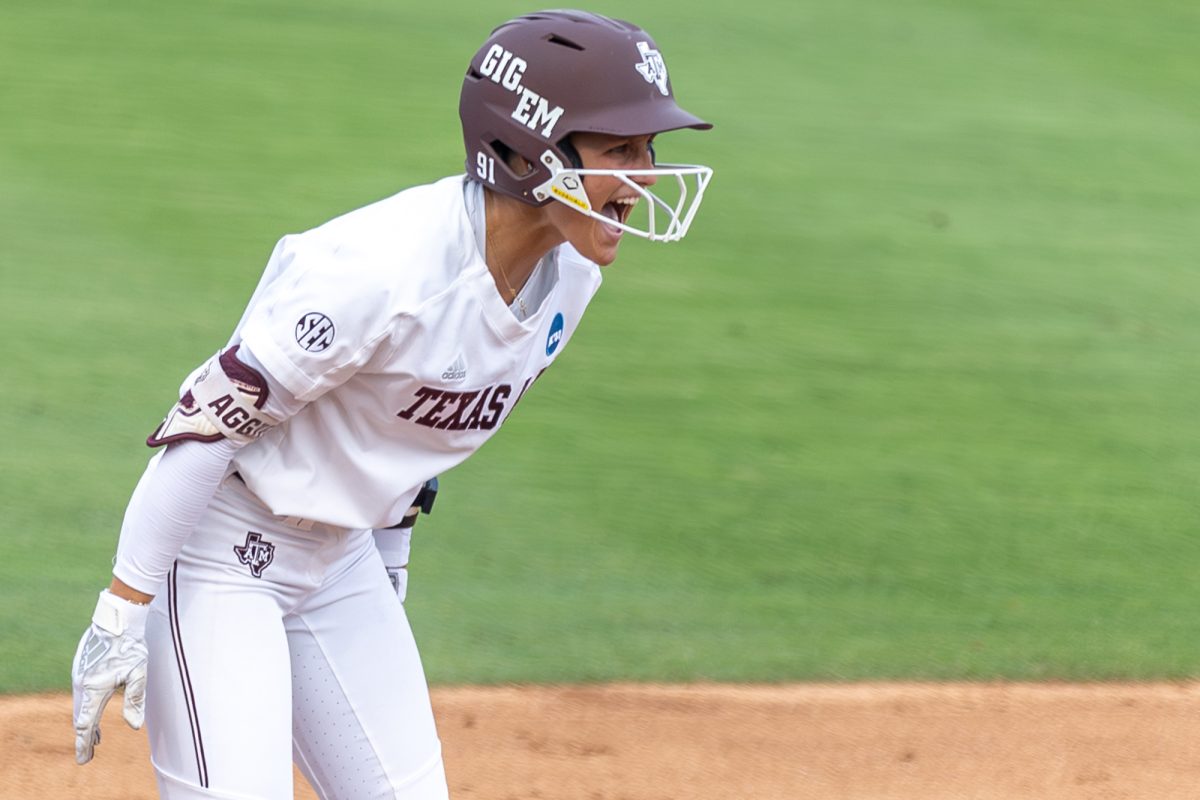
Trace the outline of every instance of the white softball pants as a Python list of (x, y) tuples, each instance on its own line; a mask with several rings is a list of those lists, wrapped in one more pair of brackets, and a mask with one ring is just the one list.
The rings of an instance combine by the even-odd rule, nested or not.
[(406, 615), (392, 588), (369, 531), (349, 530), (274, 517), (236, 477), (227, 478), (176, 562), (165, 589), (154, 599), (147, 627), (149, 654), (147, 727), (160, 796), (169, 800), (224, 798), (243, 800), (293, 800), (293, 758), (320, 797), (330, 800), (444, 800), (449, 796), (426, 681)]

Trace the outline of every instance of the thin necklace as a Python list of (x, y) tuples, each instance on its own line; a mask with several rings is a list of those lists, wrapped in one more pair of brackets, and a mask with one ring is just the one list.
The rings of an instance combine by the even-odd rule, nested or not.
[(496, 253), (490, 229), (485, 227), (485, 237), (489, 252), (495, 259), (503, 280), (512, 297), (510, 304), (515, 301), (518, 305), (521, 318), (524, 319), (528, 317), (528, 313), (524, 299), (519, 294), (515, 288), (513, 287), (505, 269), (502, 261)]
[(500, 270), (505, 283), (515, 302), (518, 304), (521, 316), (523, 319), (528, 316), (526, 305), (524, 299), (513, 287), (501, 263)]

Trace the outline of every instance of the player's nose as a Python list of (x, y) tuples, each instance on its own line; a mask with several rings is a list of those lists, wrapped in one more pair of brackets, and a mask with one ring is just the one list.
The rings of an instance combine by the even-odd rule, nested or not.
[[(655, 168), (655, 161), (654, 152), (652, 147), (647, 147), (640, 152), (634, 169), (643, 170), (648, 170)], [(646, 187), (652, 186), (657, 183), (657, 176), (653, 174), (639, 174), (630, 176), (635, 182), (641, 186)]]

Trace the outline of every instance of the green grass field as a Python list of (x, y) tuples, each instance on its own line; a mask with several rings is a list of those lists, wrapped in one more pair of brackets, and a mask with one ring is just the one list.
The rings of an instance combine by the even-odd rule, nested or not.
[[(538, 383), (504, 432), (471, 462), (445, 476), (437, 513), (418, 528), (409, 609), (431, 681), (1159, 678), (1195, 675), (1200, 661), (1198, 562), (1200, 287), (1199, 6), (1179, 0), (908, 0), (639, 3), (613, 0), (592, 8), (639, 21), (657, 36), (682, 103), (718, 126), (662, 138), (660, 157), (711, 164), (717, 173), (691, 235), (678, 246), (628, 241), (565, 359)], [(276, 239), (398, 190), (462, 169), (456, 94), (467, 59), (497, 21), (532, 8), (510, 2), (417, 6), (373, 0), (182, 4), (7, 1), (0, 25), (0, 303), (6, 344), (0, 394), (0, 692), (66, 688), (72, 650), (107, 577), (123, 507), (149, 453), (140, 443), (172, 402), (179, 379), (226, 340)]]

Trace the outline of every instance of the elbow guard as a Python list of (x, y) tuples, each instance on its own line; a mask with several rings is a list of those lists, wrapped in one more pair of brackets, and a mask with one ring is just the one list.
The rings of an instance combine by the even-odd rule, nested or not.
[(268, 398), (268, 385), (262, 374), (236, 359), (237, 345), (211, 358), (191, 386), (146, 442), (152, 448), (176, 442), (188, 440), (212, 442), (225, 438), (243, 444), (256, 440), (279, 421), (261, 411)]

